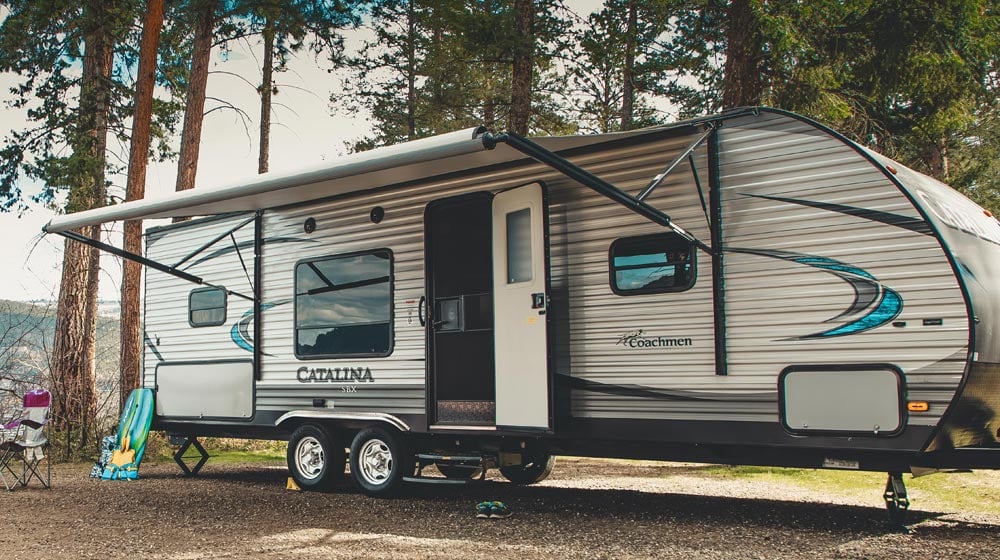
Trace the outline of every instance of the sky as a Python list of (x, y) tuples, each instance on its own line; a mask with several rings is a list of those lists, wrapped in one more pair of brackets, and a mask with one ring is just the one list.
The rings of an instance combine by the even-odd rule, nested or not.
[[(329, 96), (339, 85), (338, 77), (329, 73), (307, 53), (289, 63), (289, 71), (276, 75), (283, 86), (274, 100), (271, 135), (270, 171), (280, 173), (313, 166), (322, 161), (331, 161), (346, 153), (345, 144), (370, 132), (371, 128), (365, 115), (331, 114)], [(255, 90), (233, 73), (259, 83), (260, 69), (254, 50), (238, 46), (222, 61), (218, 49), (214, 51), (207, 97), (224, 99), (247, 112), (252, 120), (246, 124), (233, 110), (217, 110), (207, 114), (204, 121), (196, 187), (229, 184), (256, 175), (259, 99)], [(23, 215), (0, 213), (0, 261), (11, 267), (7, 274), (0, 274), (0, 298), (20, 301), (57, 299), (64, 238), (53, 235), (42, 235), (41, 228), (54, 215), (51, 210), (35, 207)], [(176, 161), (158, 163), (151, 160), (147, 173), (146, 197), (166, 196), (173, 191), (176, 174)], [(119, 299), (120, 264), (114, 256), (102, 255), (101, 300), (112, 301)], [(26, 125), (22, 112), (0, 105), (0, 138)], [(588, 14), (600, 8), (601, 0), (570, 0), (565, 3), (579, 14)], [(0, 93), (17, 83), (17, 76), (0, 74)], [(348, 47), (357, 46), (364, 38), (363, 32), (352, 32), (348, 37)], [(125, 182), (124, 175), (110, 178), (118, 187), (120, 196)], [(37, 188), (25, 183), (21, 189), (32, 193)], [(121, 224), (112, 224), (113, 231), (120, 231)], [(209, 99), (205, 110), (213, 106)]]

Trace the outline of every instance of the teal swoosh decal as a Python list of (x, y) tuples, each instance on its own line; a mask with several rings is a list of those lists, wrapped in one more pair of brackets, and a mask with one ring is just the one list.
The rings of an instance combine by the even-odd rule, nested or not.
[[(231, 328), (230, 332), (231, 340), (239, 347), (249, 352), (254, 352), (254, 339), (249, 332), (249, 327), (253, 324), (254, 313), (253, 308), (243, 313), (240, 319)], [(285, 300), (283, 301), (261, 304), (261, 313), (273, 307), (287, 303), (292, 300)], [(265, 353), (263, 354), (270, 356), (272, 354)]]
[(899, 293), (881, 283), (874, 275), (854, 265), (826, 257), (801, 254), (785, 251), (731, 248), (726, 251), (750, 254), (789, 261), (826, 271), (851, 285), (855, 293), (855, 299), (849, 308), (829, 321), (865, 312), (863, 316), (831, 329), (790, 339), (800, 340), (837, 337), (861, 333), (881, 326), (890, 322), (900, 314), (903, 308), (903, 299)]

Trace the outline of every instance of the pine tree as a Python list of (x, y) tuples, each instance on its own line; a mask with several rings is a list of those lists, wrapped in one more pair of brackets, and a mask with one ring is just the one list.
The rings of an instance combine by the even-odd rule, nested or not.
[[(112, 72), (114, 49), (127, 31), (130, 13), (127, 3), (92, 1), (77, 3), (56, 0), (51, 2), (9, 1), (2, 4), (10, 10), (0, 29), (0, 70), (17, 72), (23, 80), (14, 93), (13, 106), (27, 108), (27, 116), (36, 126), (10, 134), (2, 151), (4, 161), (0, 174), (4, 209), (27, 207), (19, 186), (21, 174), (44, 183), (42, 190), (31, 198), (53, 205), (59, 204), (61, 191), (67, 191), (65, 211), (77, 211), (102, 206), (106, 201), (106, 158), (108, 134), (114, 117)], [(50, 376), (53, 395), (52, 426), (66, 437), (62, 454), (67, 457), (89, 445), (96, 418), (96, 397), (94, 383), (94, 336), (96, 328), (99, 260), (97, 250), (73, 241), (66, 240)], [(101, 230), (97, 225), (79, 233), (98, 240)], [(82, 75), (75, 77), (72, 67), (82, 60)], [(74, 90), (78, 92), (75, 102), (71, 97)]]
[(191, 2), (190, 9), (194, 17), (194, 39), (191, 51), (190, 69), (186, 82), (186, 101), (175, 190), (180, 191), (191, 189), (195, 185), (200, 147), (210, 59), (215, 37), (214, 33), (217, 15), (220, 6), (218, 0), (195, 0)]
[(657, 83), (662, 73), (663, 47), (660, 38), (666, 30), (672, 6), (664, 2), (637, 2), (633, 0), (609, 0), (600, 11), (590, 15), (578, 36), (575, 58), (570, 65), (569, 73), (573, 86), (571, 93), (580, 125), (585, 131), (608, 132), (648, 126), (659, 122), (659, 118), (648, 100), (648, 96), (657, 92)]
[[(261, 84), (257, 89), (261, 99), (260, 118), (258, 173), (268, 172), (273, 96), (279, 92), (279, 85), (274, 81), (275, 74), (286, 70), (288, 61), (293, 54), (307, 49), (317, 60), (324, 56), (335, 68), (343, 62), (344, 43), (341, 30), (358, 25), (357, 2), (301, 0), (244, 0), (233, 3), (230, 12), (238, 37), (245, 38), (259, 34), (263, 44), (263, 54), (261, 62)], [(233, 39), (224, 36), (225, 41)]]
[[(160, 34), (164, 19), (164, 0), (149, 0), (146, 5), (141, 38), (135, 92), (135, 98), (126, 190), (126, 201), (143, 199), (145, 191), (146, 171), (152, 137), (153, 92), (156, 81), (156, 65)], [(141, 367), (141, 338), (140, 295), (141, 267), (138, 263), (127, 260), (123, 262), (120, 309), (120, 404), (124, 404), (131, 389), (139, 386)], [(123, 246), (124, 250), (134, 254), (142, 254), (142, 229), (141, 220), (125, 221)]]

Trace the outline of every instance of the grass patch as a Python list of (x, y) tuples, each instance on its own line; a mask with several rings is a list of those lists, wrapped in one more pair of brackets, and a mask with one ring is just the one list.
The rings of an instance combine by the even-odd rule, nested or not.
[[(915, 478), (907, 474), (904, 479), (912, 506), (922, 510), (1000, 515), (1000, 473), (993, 471), (979, 471), (971, 473), (941, 473)], [(886, 473), (748, 466), (712, 466), (699, 467), (696, 471), (712, 478), (735, 478), (782, 484), (789, 484), (809, 491), (859, 499), (879, 503), (886, 480)]]
[[(280, 453), (269, 451), (214, 451), (207, 449), (211, 457), (209, 462), (224, 463), (257, 463), (280, 462), (284, 463), (286, 459), (284, 449)], [(196, 460), (198, 456), (196, 452), (191, 456)]]
[[(209, 461), (215, 463), (246, 463), (284, 462), (286, 458), (286, 442), (282, 441), (234, 439), (226, 438), (205, 438), (200, 440), (210, 457)], [(156, 437), (154, 452), (149, 456), (158, 461), (172, 461), (177, 448), (168, 444), (166, 436), (159, 434), (151, 434), (150, 444), (154, 444), (153, 438)], [(197, 450), (192, 447), (184, 455), (186, 462), (191, 463), (197, 460), (199, 456)]]

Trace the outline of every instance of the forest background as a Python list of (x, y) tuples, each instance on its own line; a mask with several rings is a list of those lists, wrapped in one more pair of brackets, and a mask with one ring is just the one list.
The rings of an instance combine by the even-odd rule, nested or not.
[[(149, 169), (176, 168), (174, 190), (203, 185), (197, 169), (218, 163), (232, 176), (271, 169), (272, 138), (286, 129), (300, 139), (328, 135), (323, 158), (479, 125), (531, 135), (582, 134), (628, 130), (749, 105), (771, 105), (813, 117), (860, 143), (952, 185), (995, 213), (1000, 211), (1000, 11), (997, 0), (629, 0), (403, 0), (0, 0), (0, 85), (6, 86), (0, 133), (0, 230), (14, 228), (38, 213), (71, 212), (144, 197)], [(96, 437), (113, 418), (122, 394), (137, 385), (141, 352), (138, 266), (105, 261), (81, 243), (63, 244), (57, 300), (42, 307), (0, 302), (0, 418), (9, 413), (24, 388), (41, 384), (54, 390), (53, 422), (63, 459), (92, 454)], [(202, 149), (203, 127), (222, 116), (231, 123), (224, 143), (255, 154), (254, 168), (236, 169), (226, 156)], [(141, 224), (132, 221), (120, 229), (92, 228), (81, 233), (141, 252)], [(336, 120), (299, 123), (302, 93)], [(103, 316), (99, 299), (110, 284), (120, 295), (114, 321)], [(289, 158), (284, 165), (308, 164)]]

